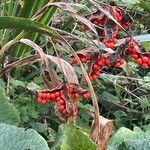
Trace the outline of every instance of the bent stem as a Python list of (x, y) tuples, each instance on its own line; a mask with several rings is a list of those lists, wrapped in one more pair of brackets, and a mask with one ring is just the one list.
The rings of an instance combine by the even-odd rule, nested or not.
[[(95, 114), (94, 120), (95, 118), (94, 122), (97, 124), (98, 130), (100, 126), (98, 125), (100, 124), (99, 117), (99, 109), (96, 95), (93, 88), (92, 84), (86, 71), (81, 61), (80, 60), (80, 59), (74, 50), (66, 40), (62, 37), (63, 42), (67, 45), (68, 48), (74, 56), (76, 58), (77, 58), (79, 63), (84, 76), (87, 82), (91, 96), (94, 109), (94, 116)], [(75, 119), (74, 122), (76, 121)]]

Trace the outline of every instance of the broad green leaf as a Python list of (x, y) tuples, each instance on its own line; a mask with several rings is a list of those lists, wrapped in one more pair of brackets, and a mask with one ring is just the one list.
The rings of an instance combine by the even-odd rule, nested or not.
[(9, 103), (10, 100), (7, 96), (6, 98), (5, 91), (1, 86), (0, 88), (0, 122), (14, 125), (18, 125), (20, 121), (19, 114), (17, 110), (13, 105), (14, 104)]
[(56, 140), (56, 142), (52, 148), (50, 149), (53, 150), (96, 150), (96, 146), (89, 137), (89, 136), (80, 129), (75, 126), (65, 125), (61, 125), (59, 129), (59, 134)]
[(15, 126), (11, 125), (9, 125), (1, 123), (0, 126), (0, 149), (3, 150), (49, 150), (48, 146), (46, 142), (43, 137), (38, 134), (35, 130), (31, 129), (24, 130), (26, 129), (24, 128), (19, 128)]
[(54, 38), (59, 38), (59, 34), (51, 28), (41, 23), (34, 21), (30, 19), (18, 17), (0, 17), (0, 29), (4, 29), (8, 28), (13, 29), (19, 29), (24, 30), (30, 32), (37, 32), (43, 34), (45, 34)]
[(150, 148), (150, 133), (149, 131), (145, 132), (144, 132), (140, 129), (137, 127), (134, 128), (134, 131), (132, 131), (126, 128), (122, 127), (123, 128), (120, 128), (117, 132), (111, 139), (109, 143), (108, 150), (149, 150)]
[[(109, 143), (110, 147), (114, 149), (115, 150), (118, 146), (118, 145), (124, 141), (126, 139), (128, 139), (135, 136), (135, 133), (129, 129), (128, 129), (124, 127), (120, 128), (114, 136), (110, 139)], [(109, 150), (109, 148), (107, 149)]]
[(135, 139), (127, 140), (124, 144), (126, 149), (129, 150), (150, 150), (150, 139), (140, 138), (139, 139)]

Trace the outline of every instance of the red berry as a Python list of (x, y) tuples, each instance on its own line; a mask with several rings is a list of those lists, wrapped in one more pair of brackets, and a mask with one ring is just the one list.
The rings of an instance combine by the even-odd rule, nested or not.
[(49, 93), (47, 93), (46, 96), (47, 99), (50, 99), (51, 98), (51, 94)]
[(77, 93), (75, 93), (74, 96), (75, 99), (79, 99), (80, 95)]
[(99, 70), (101, 68), (96, 64), (94, 64), (93, 67), (95, 70)]
[(99, 76), (100, 72), (98, 70), (93, 73), (97, 76)]
[(148, 64), (146, 63), (144, 63), (140, 66), (143, 68), (148, 68)]
[(150, 66), (150, 57), (147, 64)]
[(142, 58), (143, 63), (148, 63), (149, 60), (148, 57), (144, 56)]
[(47, 93), (43, 93), (43, 98), (47, 98)]
[(131, 53), (133, 52), (133, 48), (131, 47), (127, 50)]
[(93, 23), (96, 25), (99, 25), (99, 21), (97, 20), (96, 19)]
[(108, 66), (110, 63), (110, 59), (108, 58), (105, 59), (105, 64)]
[(86, 63), (87, 61), (85, 57), (83, 57), (80, 59), (82, 63)]
[(65, 108), (62, 112), (63, 114), (68, 115), (68, 113), (66, 109)]
[(90, 76), (92, 77), (90, 79), (94, 81), (95, 80), (97, 80), (98, 76), (94, 74)]
[(58, 97), (62, 94), (61, 93), (57, 91), (56, 93), (55, 91), (55, 96)]
[(62, 112), (65, 108), (64, 104), (63, 106), (62, 104), (59, 108), (60, 111)]
[(58, 96), (56, 100), (57, 102), (61, 100), (62, 99), (59, 95), (59, 98)]
[(117, 39), (115, 38), (112, 39), (112, 40), (115, 45), (117, 43)]
[(139, 57), (136, 61), (138, 65), (142, 65), (142, 59), (140, 58)]
[(122, 58), (119, 62), (121, 66), (124, 62), (124, 61)]
[(72, 57), (71, 60), (71, 64), (76, 64), (78, 62), (76, 58), (74, 57)]
[(41, 93), (38, 93), (38, 97), (41, 98), (43, 97), (43, 93), (39, 92)]
[(113, 37), (116, 37), (119, 31), (117, 27), (113, 34)]
[(46, 104), (47, 102), (44, 98), (41, 102), (42, 104)]
[(132, 54), (132, 56), (135, 60), (136, 59), (138, 58), (138, 54), (134, 53), (136, 54)]
[(116, 62), (114, 65), (114, 67), (120, 68), (119, 67), (121, 66), (120, 62)]
[(38, 98), (38, 102), (41, 103), (42, 102), (42, 98)]
[(105, 58), (101, 58), (101, 60), (103, 63), (104, 65), (105, 63)]
[(110, 42), (106, 42), (105, 44), (107, 48), (113, 48), (115, 44), (112, 42), (108, 43)]
[(68, 89), (68, 93), (71, 94), (72, 94), (74, 90), (73, 87), (69, 86)]
[(98, 60), (98, 64), (99, 66), (103, 66), (104, 64), (102, 60)]
[(132, 51), (133, 54), (136, 54), (137, 53), (137, 49), (135, 48), (133, 48)]
[(123, 23), (122, 26), (125, 30), (128, 30), (130, 26), (126, 23)]
[(120, 22), (122, 18), (122, 15), (120, 10), (116, 8), (114, 12), (115, 14), (115, 16), (118, 22)]
[(54, 93), (51, 93), (51, 99), (55, 99), (55, 97), (56, 97)]
[(90, 20), (93, 24), (98, 25), (99, 25), (99, 20), (97, 18), (93, 18)]
[(83, 99), (84, 99), (86, 100), (90, 98), (90, 94), (91, 93), (87, 92), (82, 95)]
[(58, 102), (59, 105), (65, 105), (65, 101), (62, 99), (61, 98)]
[(85, 31), (89, 30), (89, 27), (85, 25), (82, 25), (81, 28), (84, 32)]
[(90, 56), (86, 56), (86, 60), (89, 61), (90, 60)]

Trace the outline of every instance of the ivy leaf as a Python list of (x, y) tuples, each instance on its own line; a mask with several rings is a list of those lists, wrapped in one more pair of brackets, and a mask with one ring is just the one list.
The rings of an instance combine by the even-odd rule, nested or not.
[(149, 131), (145, 132), (139, 129), (138, 127), (134, 128), (134, 131), (131, 130), (124, 127), (123, 127), (121, 128), (117, 131), (117, 132), (111, 139), (109, 143), (108, 150), (116, 150), (120, 149), (125, 150), (135, 150), (133, 149), (140, 150), (149, 150), (150, 148), (150, 135), (149, 137), (150, 132)]
[(56, 140), (57, 141), (53, 146), (51, 149), (52, 150), (80, 150), (78, 149), (87, 150), (96, 150), (96, 146), (88, 136), (87, 134), (80, 129), (75, 126), (65, 125), (61, 125), (59, 129), (59, 134)]
[(9, 125), (1, 123), (0, 126), (0, 149), (3, 150), (49, 150), (49, 148), (46, 142), (36, 131), (32, 129), (28, 129), (26, 130), (23, 128), (19, 128), (15, 126), (11, 125)]
[(1, 86), (0, 88), (0, 122), (14, 125), (18, 125), (20, 121), (19, 114), (17, 110), (13, 105), (14, 104), (9, 103), (10, 100), (7, 96), (6, 98), (5, 91)]

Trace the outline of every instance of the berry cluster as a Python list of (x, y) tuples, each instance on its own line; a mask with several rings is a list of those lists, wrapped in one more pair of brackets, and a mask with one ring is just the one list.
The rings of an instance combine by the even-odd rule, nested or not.
[[(108, 57), (103, 57), (99, 58), (93, 62), (91, 69), (90, 76), (89, 76), (92, 81), (97, 79), (100, 74), (101, 69), (105, 66), (105, 67), (110, 68), (111, 66), (116, 68), (120, 68), (124, 63), (124, 58), (128, 56), (131, 56), (133, 58), (134, 62), (138, 64), (140, 67), (145, 68), (150, 68), (150, 54), (146, 53), (141, 53), (140, 47), (133, 39), (129, 38), (127, 38), (125, 42), (123, 44), (118, 47), (117, 51)], [(116, 59), (114, 62), (114, 57), (116, 57)], [(117, 53), (117, 57), (115, 56)], [(112, 62), (113, 59), (113, 64)], [(118, 60), (117, 58), (118, 56)]]
[(95, 61), (94, 61), (92, 66), (92, 70), (89, 77), (90, 77), (90, 80), (93, 81), (95, 80), (99, 77), (100, 73), (101, 70), (103, 66), (109, 66), (109, 58), (105, 57), (107, 58), (102, 57), (100, 58), (99, 58)]
[[(119, 32), (119, 26), (105, 15), (98, 11), (97, 12), (91, 15), (91, 17), (87, 16), (87, 17), (91, 22), (97, 26), (104, 26), (103, 37), (101, 40), (105, 45), (105, 46), (109, 48), (113, 48), (117, 42), (117, 36)], [(117, 22), (121, 24), (124, 29), (127, 30), (130, 28), (131, 28), (133, 20), (132, 22), (132, 20), (128, 13), (121, 9), (120, 9), (116, 6), (112, 5), (104, 8), (105, 9), (115, 18)], [(85, 25), (82, 25), (82, 30), (86, 31), (90, 29)], [(94, 19), (93, 17), (94, 15)]]
[[(89, 19), (91, 23), (95, 24), (97, 26), (104, 25), (106, 23), (107, 19), (107, 17), (103, 15), (100, 19), (99, 17), (95, 18), (97, 17)], [(85, 25), (82, 25), (81, 28), (84, 32), (85, 31), (89, 30), (89, 27)]]
[(136, 64), (137, 63), (140, 67), (145, 68), (149, 68), (150, 66), (150, 56), (149, 58), (150, 55), (142, 54), (139, 53), (139, 48), (137, 44), (133, 41), (132, 40), (129, 44), (129, 46), (127, 50), (127, 54), (130, 54)]
[[(143, 48), (136, 43), (134, 39), (127, 37), (129, 38), (126, 38), (125, 42), (119, 46), (118, 47), (114, 53), (110, 54), (101, 54), (101, 52), (95, 51), (90, 51), (88, 54), (89, 59), (85, 62), (89, 62), (90, 65), (88, 71), (89, 77), (91, 81), (95, 81), (100, 75), (100, 73), (103, 68), (104, 67), (108, 68), (112, 67), (119, 68), (123, 65), (125, 61), (124, 59), (129, 56), (131, 56), (135, 62), (136, 63), (143, 68), (150, 68), (150, 54), (145, 52)], [(84, 54), (82, 49), (82, 57), (79, 58), (82, 59), (87, 57), (87, 51), (84, 56)], [(78, 97), (78, 95), (74, 96), (77, 97)], [(86, 61), (81, 61), (84, 62)]]
[(73, 98), (75, 99), (79, 99), (81, 95), (82, 97), (82, 98), (86, 100), (90, 98), (90, 93), (89, 92), (84, 90), (80, 90), (80, 88), (75, 88), (71, 85), (68, 85), (67, 88), (69, 94), (72, 95)]
[[(55, 102), (56, 103), (59, 110), (62, 114), (67, 115), (72, 115), (74, 114), (69, 114), (69, 112), (67, 112), (66, 104), (65, 95), (63, 89), (64, 88), (60, 89), (59, 89), (51, 91), (38, 92), (37, 98), (38, 96), (38, 102), (42, 104), (46, 104), (51, 102)], [(86, 100), (90, 98), (90, 93), (87, 91), (80, 88), (76, 89), (74, 86), (69, 84), (69, 85), (65, 86), (67, 87), (68, 98), (69, 96), (70, 98), (75, 100), (79, 100), (80, 96), (81, 96)]]
[(117, 68), (121, 67), (124, 62), (124, 60), (122, 59), (120, 59), (113, 63), (110, 62), (110, 57), (100, 57), (102, 58), (97, 58), (99, 59), (95, 60), (92, 66), (92, 70), (91, 68), (92, 71), (90, 72), (90, 76), (89, 76), (91, 81), (97, 80), (98, 76), (99, 77), (101, 69), (104, 67), (110, 68), (111, 66)]
[[(104, 39), (103, 37), (102, 41), (105, 45), (107, 48), (113, 48), (117, 42), (118, 41), (116, 37), (117, 37), (119, 30), (120, 29), (116, 26), (115, 30), (113, 31), (112, 36), (108, 36), (108, 34), (107, 36), (108, 32), (104, 30), (103, 35)], [(109, 37), (109, 38), (108, 39), (108, 37)]]
[[(78, 57), (79, 57), (81, 62), (84, 63), (85, 63), (89, 62), (91, 58), (90, 57), (89, 55), (84, 55), (86, 56), (82, 55), (78, 55)], [(76, 64), (78, 62), (77, 58), (76, 58), (72, 56), (71, 59), (71, 64)]]
[(117, 61), (112, 65), (116, 68), (118, 68), (122, 66), (124, 62), (124, 61), (125, 60), (121, 59)]
[(49, 91), (47, 92), (39, 92), (38, 95), (38, 102), (42, 104), (46, 104), (52, 102), (56, 102), (58, 107), (60, 111), (61, 112), (66, 115), (68, 115), (68, 113), (66, 109), (66, 103), (62, 96), (61, 90), (57, 91), (50, 92)]
[(115, 6), (111, 6), (115, 9), (113, 9), (114, 11), (114, 15), (115, 19), (119, 22), (121, 22), (123, 17), (122, 18), (122, 13), (120, 9)]
[[(104, 29), (102, 42), (104, 43), (106, 47), (111, 48), (113, 48), (117, 42), (117, 36), (119, 32), (119, 26), (115, 24), (112, 20), (108, 20), (108, 21), (105, 25)], [(127, 30), (131, 27), (132, 23), (130, 22), (133, 22), (129, 19), (131, 19), (127, 13), (120, 9), (115, 6), (113, 6), (107, 10), (110, 12), (112, 12), (114, 17), (117, 21), (118, 22), (123, 26), (125, 30)], [(110, 27), (111, 24), (111, 29)]]

